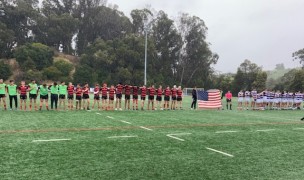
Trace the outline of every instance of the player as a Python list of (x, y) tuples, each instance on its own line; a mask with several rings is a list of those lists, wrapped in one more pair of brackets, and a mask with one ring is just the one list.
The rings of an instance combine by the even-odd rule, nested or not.
[(103, 83), (103, 87), (101, 89), (102, 103), (102, 110), (107, 110), (108, 102), (107, 104), (108, 95), (107, 94), (109, 89), (108, 88), (106, 83)]
[(252, 99), (251, 102), (251, 106), (252, 110), (256, 110), (258, 108), (256, 108), (257, 94), (258, 94), (256, 89), (253, 89), (250, 94), (251, 94)]
[(132, 86), (133, 101), (132, 106), (133, 106), (133, 110), (138, 110), (138, 95), (139, 87), (135, 85)]
[(63, 103), (63, 108), (65, 112), (66, 109), (66, 103), (65, 105), (67, 90), (67, 86), (63, 80), (59, 86), (59, 110), (61, 107)]
[(68, 108), (69, 110), (73, 110), (74, 93), (74, 84), (73, 86), (72, 82), (69, 82), (68, 86), (67, 87), (68, 101)]
[(257, 110), (264, 110), (263, 105), (263, 92), (259, 93), (257, 93), (257, 95), (256, 106)]
[(273, 110), (273, 106), (274, 102), (275, 94), (273, 90), (270, 90), (269, 93), (269, 102), (268, 106), (270, 110)]
[(10, 80), (10, 84), (8, 86), (7, 84), (7, 89), (9, 97), (10, 109), (11, 110), (13, 110), (13, 99), (15, 104), (15, 109), (16, 111), (18, 107), (17, 94), (17, 90), (18, 90), (17, 86), (14, 82), (14, 80)]
[(21, 81), (21, 84), (18, 89), (19, 90), (20, 98), (20, 110), (22, 110), (23, 108), (22, 108), (23, 106), (21, 105), (25, 105), (24, 106), (24, 111), (26, 111), (26, 107), (27, 109), (26, 104), (27, 96), (28, 86), (25, 85), (25, 81)]
[(31, 112), (32, 108), (32, 104), (34, 101), (34, 107), (36, 111), (38, 110), (37, 107), (37, 101), (36, 103), (37, 98), (38, 86), (35, 81), (36, 80), (31, 80), (31, 83), (28, 84), (29, 92), (29, 96), (30, 102), (29, 109)]
[(179, 87), (178, 85), (177, 92), (177, 108), (181, 110), (182, 110), (182, 96), (183, 92), (180, 85)]
[(3, 79), (0, 79), (0, 104), (2, 100), (4, 108), (4, 110), (7, 110), (6, 99), (7, 87), (5, 83), (4, 84)]
[(288, 92), (284, 91), (281, 96), (282, 98), (281, 109), (286, 110), (287, 108), (287, 101), (288, 101), (287, 97), (287, 93)]
[(109, 97), (108, 110), (113, 110), (114, 108), (114, 96), (116, 92), (115, 91), (116, 87), (115, 89), (114, 85), (111, 85), (110, 89), (109, 90)]
[(156, 106), (155, 110), (157, 110), (157, 108), (160, 108), (158, 109), (163, 110), (162, 105), (162, 96), (163, 92), (162, 85), (159, 85), (159, 87), (156, 91), (157, 96), (156, 99)]
[(250, 98), (250, 94), (251, 96), (250, 91), (246, 90), (244, 95), (245, 97), (245, 105), (244, 109), (249, 110)]
[(294, 109), (296, 109), (300, 110), (301, 108), (301, 104), (303, 99), (303, 95), (299, 90), (296, 94), (295, 92), (295, 98), (294, 103), (295, 101), (295, 105)]
[(164, 96), (165, 94), (164, 101), (164, 109), (167, 110), (171, 110), (169, 108), (169, 104), (171, 92), (171, 90), (169, 86), (168, 85), (164, 91)]
[(48, 86), (45, 84), (41, 85), (38, 88), (38, 92), (40, 95), (40, 106), (39, 110), (41, 111), (42, 109), (43, 103), (48, 111), (49, 111), (48, 102)]
[(58, 110), (58, 100), (59, 86), (58, 87), (57, 82), (54, 82), (53, 85), (49, 86), (49, 88), (51, 92), (51, 109), (52, 111), (55, 105), (55, 110)]
[(243, 107), (244, 95), (244, 94), (242, 90), (238, 93), (238, 108), (236, 109), (241, 110), (243, 109), (242, 105)]
[(133, 87), (127, 84), (124, 86), (125, 96), (125, 110), (128, 110), (126, 109), (130, 110), (130, 99), (131, 89)]
[(279, 110), (281, 109), (281, 95), (280, 91), (276, 91), (274, 97), (275, 95), (274, 99), (273, 106), (274, 109)]
[(88, 83), (85, 83), (84, 87), (83, 88), (83, 97), (82, 95), (83, 103), (83, 110), (90, 110), (90, 100), (89, 93), (90, 91)]
[(196, 109), (197, 99), (197, 90), (195, 86), (192, 91), (192, 99), (191, 110), (195, 109), (194, 110)]
[(116, 97), (115, 110), (122, 110), (121, 105), (122, 94), (123, 86), (121, 82), (116, 86)]
[(147, 89), (149, 93), (148, 102), (148, 108), (146, 109), (150, 110), (150, 103), (151, 105), (152, 110), (155, 110), (154, 103), (155, 93), (155, 89), (154, 85), (150, 85), (152, 86)]
[(269, 97), (270, 95), (268, 90), (266, 89), (267, 90), (263, 91), (263, 105), (264, 111), (267, 107), (269, 102)]
[(176, 108), (177, 93), (177, 89), (175, 84), (171, 90), (171, 100), (172, 98), (171, 105), (171, 110), (175, 110)]
[(140, 86), (141, 94), (141, 110), (144, 110), (144, 105), (146, 97), (147, 89), (145, 85), (144, 84), (141, 88)]
[(226, 107), (228, 111), (228, 105), (231, 111), (232, 109), (232, 94), (229, 90), (225, 95), (226, 99)]
[(94, 90), (94, 102), (92, 106), (92, 109), (94, 109), (96, 102), (98, 106), (98, 110), (100, 110), (100, 92), (101, 90), (99, 84), (96, 84)]
[(76, 97), (76, 110), (81, 110), (82, 104), (81, 105), (82, 101), (82, 98), (83, 90), (80, 84), (77, 84), (76, 91), (75, 89)]

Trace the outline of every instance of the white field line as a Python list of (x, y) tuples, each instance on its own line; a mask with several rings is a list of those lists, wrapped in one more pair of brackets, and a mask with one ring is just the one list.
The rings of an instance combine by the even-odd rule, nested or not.
[(100, 113), (96, 113), (98, 115), (102, 115)]
[(258, 132), (264, 132), (275, 131), (275, 129), (266, 129), (262, 130), (255, 130)]
[(292, 130), (304, 130), (304, 128), (295, 128)]
[(142, 126), (138, 126), (141, 128), (149, 131), (151, 131), (153, 130), (146, 127)]
[(184, 135), (188, 135), (192, 133), (177, 133), (175, 134), (168, 134), (165, 136), (181, 141), (185, 141), (185, 140), (174, 136)]
[(114, 119), (114, 118), (110, 116), (105, 116), (110, 119)]
[(139, 136), (110, 136), (112, 137), (107, 137), (110, 138), (134, 138)]
[(133, 124), (127, 121), (121, 120), (121, 122), (128, 124)]
[(34, 140), (31, 142), (50, 142), (63, 141), (69, 141), (72, 139), (50, 139), (48, 140)]
[(217, 133), (235, 133), (239, 131), (216, 131), (218, 132), (214, 132)]
[(207, 147), (205, 148), (211, 151), (219, 153), (230, 157), (235, 157), (232, 155), (227, 153), (217, 150), (210, 148)]

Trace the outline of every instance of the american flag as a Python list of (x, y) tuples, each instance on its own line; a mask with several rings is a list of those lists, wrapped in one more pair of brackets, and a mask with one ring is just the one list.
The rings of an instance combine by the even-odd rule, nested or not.
[(197, 92), (198, 102), (198, 108), (203, 109), (218, 109), (222, 107), (221, 101), (221, 97), (220, 92), (219, 90), (214, 90), (202, 91), (198, 90)]

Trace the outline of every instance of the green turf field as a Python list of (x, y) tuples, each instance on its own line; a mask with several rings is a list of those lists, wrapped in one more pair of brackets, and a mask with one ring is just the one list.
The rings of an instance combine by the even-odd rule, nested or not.
[(186, 99), (184, 103), (185, 110), (179, 111), (105, 111), (81, 111), (65, 112), (43, 111), (39, 112), (1, 111), (0, 116), (0, 163), (0, 179), (88, 179), (217, 179), (304, 179), (304, 124), (299, 119), (304, 116), (304, 111), (236, 111), (235, 105), (233, 111), (193, 111), (189, 110), (190, 99)]

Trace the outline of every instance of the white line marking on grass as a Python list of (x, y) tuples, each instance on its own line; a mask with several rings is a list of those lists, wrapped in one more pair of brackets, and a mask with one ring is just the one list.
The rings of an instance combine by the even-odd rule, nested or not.
[(275, 131), (275, 129), (267, 129), (263, 130), (255, 130), (258, 132), (264, 132)]
[(102, 115), (100, 113), (96, 113), (98, 115)]
[(109, 116), (107, 116), (107, 118), (111, 119), (115, 119), (113, 117)]
[(107, 137), (110, 138), (134, 138), (139, 136), (110, 136), (112, 137)]
[(188, 135), (192, 133), (177, 133), (175, 134), (168, 134), (165, 136), (181, 141), (185, 141), (185, 140), (174, 136), (183, 135)]
[(72, 139), (50, 139), (48, 140), (34, 140), (31, 142), (49, 142), (62, 141), (69, 141)]
[(216, 152), (230, 157), (235, 157), (232, 155), (227, 153), (217, 150), (210, 148), (206, 147), (207, 150), (208, 148), (208, 150)]
[(132, 123), (122, 120), (120, 121), (127, 124), (131, 124)]
[(292, 130), (304, 130), (304, 128), (295, 128)]
[(142, 126), (138, 126), (141, 128), (149, 131), (151, 131), (153, 130), (146, 127)]
[(214, 132), (217, 133), (235, 133), (239, 131), (216, 131), (218, 132)]

